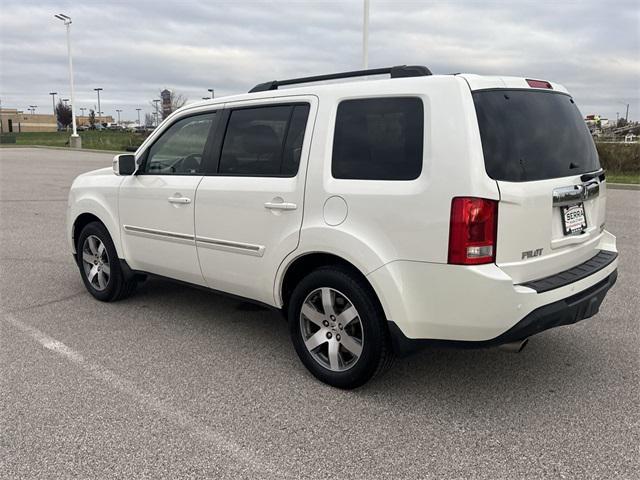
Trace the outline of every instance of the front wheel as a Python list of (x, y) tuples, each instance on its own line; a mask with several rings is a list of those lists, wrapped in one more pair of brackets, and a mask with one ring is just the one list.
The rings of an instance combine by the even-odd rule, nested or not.
[(132, 294), (137, 286), (136, 278), (126, 278), (122, 269), (112, 240), (106, 228), (100, 222), (93, 222), (86, 225), (80, 233), (76, 247), (78, 264), (83, 282), (88, 291), (97, 299), (103, 301), (113, 301), (124, 298)]
[(325, 383), (339, 388), (350, 389), (363, 385), (389, 363), (392, 357), (384, 315), (372, 292), (363, 280), (346, 269), (338, 267), (323, 267), (312, 272), (299, 283), (292, 293), (288, 309), (290, 333), (297, 353), (303, 363), (312, 374)]

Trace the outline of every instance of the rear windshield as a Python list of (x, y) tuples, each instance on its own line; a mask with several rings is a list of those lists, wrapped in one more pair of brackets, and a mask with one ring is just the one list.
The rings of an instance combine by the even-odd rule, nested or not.
[(561, 93), (499, 89), (473, 92), (473, 97), (480, 130), (486, 170), (489, 176), (496, 180), (519, 182), (549, 179), (591, 172), (600, 169), (598, 157), (593, 141), (579, 111), (570, 96)]

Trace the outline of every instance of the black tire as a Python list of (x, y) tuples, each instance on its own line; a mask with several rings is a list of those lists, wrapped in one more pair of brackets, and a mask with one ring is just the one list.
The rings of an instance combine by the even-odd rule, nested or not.
[[(76, 262), (79, 268), (83, 282), (86, 288), (92, 296), (101, 301), (109, 302), (123, 299), (131, 295), (135, 291), (137, 284), (135, 276), (126, 277), (121, 266), (114, 244), (105, 226), (99, 222), (91, 222), (84, 227), (80, 233), (76, 246)], [(89, 280), (83, 261), (83, 247), (86, 241), (90, 236), (97, 237), (104, 245), (108, 260), (110, 271), (108, 280), (104, 289), (100, 290), (93, 285)]]
[[(384, 370), (391, 364), (393, 357), (385, 315), (369, 285), (362, 279), (345, 268), (338, 266), (326, 266), (313, 271), (301, 280), (293, 291), (289, 301), (287, 313), (290, 332), (295, 349), (301, 361), (314, 376), (323, 382), (340, 389), (351, 389), (359, 387)], [(328, 288), (342, 293), (357, 310), (362, 334), (361, 354), (354, 364), (343, 371), (335, 371), (322, 365), (305, 346), (305, 336), (300, 315), (305, 300), (316, 291), (323, 288)]]

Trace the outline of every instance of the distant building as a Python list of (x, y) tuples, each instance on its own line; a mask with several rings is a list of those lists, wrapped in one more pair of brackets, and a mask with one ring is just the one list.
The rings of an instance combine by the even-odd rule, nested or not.
[[(89, 116), (87, 115), (84, 116), (80, 115), (76, 115), (76, 123), (77, 127), (87, 125), (85, 126), (90, 126)], [(114, 119), (111, 115), (104, 116), (106, 115), (101, 115), (99, 119), (97, 114), (94, 121), (99, 124), (98, 120), (104, 124), (109, 124), (114, 123)]]
[(172, 104), (171, 99), (172, 93), (169, 89), (165, 89), (160, 93), (161, 101), (161, 110), (163, 119), (169, 116), (172, 112)]
[(16, 109), (2, 108), (0, 111), (0, 132), (5, 133), (36, 132), (53, 132), (57, 131), (57, 122), (54, 114), (35, 114), (25, 113)]
[[(52, 114), (31, 114), (15, 109), (2, 108), (0, 111), (0, 123), (1, 127), (0, 131), (4, 133), (39, 132), (54, 132), (58, 130), (58, 125), (56, 117)], [(80, 116), (76, 115), (76, 125), (79, 127), (85, 125), (90, 126), (89, 116)], [(114, 123), (113, 117), (109, 115), (108, 116), (102, 115), (99, 120), (103, 123)], [(96, 124), (99, 118), (96, 115)]]

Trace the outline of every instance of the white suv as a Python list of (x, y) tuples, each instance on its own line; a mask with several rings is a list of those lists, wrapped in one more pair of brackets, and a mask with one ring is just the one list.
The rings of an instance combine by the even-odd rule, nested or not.
[[(427, 343), (472, 347), (508, 344), (520, 349), (528, 337), (546, 329), (593, 316), (617, 277), (616, 238), (605, 230), (606, 183), (593, 143), (573, 99), (561, 85), (540, 80), (469, 75), (433, 75), (424, 67), (405, 66), (264, 83), (242, 95), (206, 101), (184, 107), (167, 118), (135, 153), (115, 156), (113, 167), (79, 175), (71, 188), (68, 206), (68, 239), (86, 287), (98, 300), (111, 301), (128, 296), (147, 273), (162, 276), (253, 300), (285, 312), (295, 348), (304, 365), (320, 380), (340, 388), (353, 388), (367, 381), (394, 357)], [(391, 78), (322, 84), (312, 82), (390, 73)], [(300, 83), (309, 84), (295, 88), (277, 88)]]

